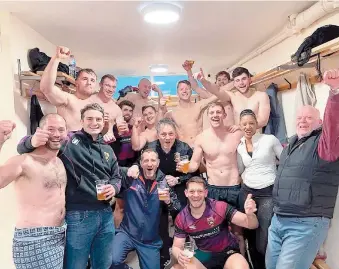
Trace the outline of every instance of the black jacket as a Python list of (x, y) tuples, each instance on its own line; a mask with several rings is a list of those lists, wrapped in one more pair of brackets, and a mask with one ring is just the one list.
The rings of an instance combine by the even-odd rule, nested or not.
[[(110, 206), (108, 201), (99, 201), (97, 198), (95, 180), (101, 179), (105, 179), (109, 180), (109, 184), (112, 184), (115, 189), (116, 194), (120, 191), (121, 181), (121, 177), (116, 157), (113, 151), (109, 145), (104, 144), (101, 134), (97, 141), (93, 141), (92, 137), (83, 130), (74, 133), (70, 133), (67, 140), (62, 146), (59, 152), (58, 156), (62, 161), (65, 167), (67, 175), (66, 198), (66, 210), (99, 210)], [(35, 149), (31, 145), (31, 135), (23, 139), (19, 144), (17, 148), (19, 154), (31, 152)]]
[(34, 134), (38, 126), (40, 121), (44, 115), (43, 113), (37, 97), (36, 95), (32, 95), (31, 99), (30, 108), (30, 134)]

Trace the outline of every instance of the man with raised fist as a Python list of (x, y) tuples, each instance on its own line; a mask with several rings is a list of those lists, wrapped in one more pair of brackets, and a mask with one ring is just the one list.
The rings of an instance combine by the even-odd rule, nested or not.
[(311, 106), (302, 106), (297, 114), (296, 127), (296, 135), (290, 138), (289, 143), (284, 149), (280, 157), (280, 162), (274, 185), (273, 193), (274, 213), (269, 230), (268, 243), (266, 254), (266, 269), (298, 269), (310, 267), (320, 247), (326, 238), (334, 211), (338, 191), (339, 179), (339, 119), (338, 115), (339, 109), (339, 69), (324, 72), (324, 83), (330, 87), (329, 95), (326, 106), (323, 121), (320, 120), (320, 111)]

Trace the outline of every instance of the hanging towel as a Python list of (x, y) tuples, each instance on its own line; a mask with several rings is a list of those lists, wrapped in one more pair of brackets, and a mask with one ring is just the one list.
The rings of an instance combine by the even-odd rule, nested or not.
[(287, 143), (287, 135), (285, 121), (282, 106), (277, 94), (278, 93), (278, 89), (276, 84), (273, 83), (267, 88), (266, 93), (268, 94), (270, 101), (270, 107), (271, 107), (269, 119), (267, 124), (268, 125), (263, 128), (263, 133), (266, 134), (271, 134), (275, 136), (279, 139), (280, 143), (284, 145), (285, 144)]
[(295, 105), (295, 113), (293, 119), (293, 133), (297, 132), (296, 131), (296, 116), (298, 111), (302, 106), (307, 105), (315, 106), (317, 102), (317, 100), (314, 88), (310, 82), (309, 79), (305, 73), (300, 73), (298, 80), (296, 92)]
[(30, 131), (32, 135), (34, 134), (38, 126), (41, 119), (44, 115), (43, 113), (37, 97), (36, 95), (32, 95), (31, 97), (30, 114)]

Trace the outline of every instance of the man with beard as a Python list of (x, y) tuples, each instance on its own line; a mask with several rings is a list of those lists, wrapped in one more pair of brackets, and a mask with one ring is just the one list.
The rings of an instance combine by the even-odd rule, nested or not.
[(121, 106), (119, 107), (116, 102), (112, 97), (116, 91), (117, 83), (117, 79), (113, 75), (107, 74), (101, 78), (100, 84), (99, 82), (100, 89), (98, 93), (91, 96), (90, 98), (90, 102), (99, 104), (104, 108), (106, 119), (108, 122), (108, 132), (104, 136), (104, 140), (106, 143), (115, 142), (116, 138), (113, 133), (113, 125), (116, 123), (117, 119), (122, 120)]
[[(135, 151), (139, 151), (143, 148), (144, 148), (146, 144), (154, 141), (157, 140), (157, 134), (155, 126), (158, 115), (158, 114), (154, 106), (149, 105), (147, 106), (142, 107), (142, 118), (140, 117), (136, 118), (134, 123), (132, 135), (132, 147)], [(142, 131), (143, 122), (147, 129), (143, 130)]]
[[(141, 117), (142, 115), (142, 108), (143, 106), (152, 105), (150, 99), (148, 98), (151, 91), (152, 90), (158, 93), (158, 106), (160, 109), (160, 99), (163, 98), (163, 94), (159, 87), (155, 84), (152, 85), (150, 81), (146, 78), (142, 78), (144, 79), (141, 79), (138, 85), (138, 92), (130, 92), (124, 97), (119, 99), (119, 103), (124, 100), (127, 100), (135, 104), (134, 115), (136, 117)], [(165, 106), (161, 108), (165, 109)]]
[[(193, 63), (194, 62), (186, 60), (183, 65), (183, 67), (186, 71), (193, 90), (198, 94), (200, 98), (204, 99), (208, 99), (209, 98), (213, 95), (205, 89), (200, 87), (195, 79), (192, 71)], [(225, 71), (221, 71), (216, 74), (216, 79), (215, 83), (219, 88), (224, 86), (228, 84), (230, 81), (230, 74)], [(229, 102), (224, 105), (224, 107), (227, 115), (225, 120), (224, 121), (225, 126), (227, 126), (231, 127), (234, 123), (233, 112), (232, 106)], [(208, 121), (207, 117), (205, 120), (205, 112), (204, 115), (204, 129), (206, 128), (205, 126), (209, 127)]]
[(209, 103), (218, 100), (215, 96), (208, 99), (202, 100), (192, 104), (191, 99), (192, 91), (190, 82), (186, 80), (178, 81), (177, 88), (177, 92), (179, 100), (178, 106), (172, 111), (166, 112), (165, 117), (172, 119), (178, 127), (178, 136), (180, 140), (186, 143), (191, 147), (193, 147), (196, 137), (203, 129), (203, 113)]
[[(46, 134), (46, 140), (44, 144), (37, 147), (30, 153), (12, 157), (4, 165), (0, 166), (0, 188), (3, 188), (12, 182), (15, 182), (14, 188), (17, 196), (18, 208), (18, 218), (15, 229), (13, 243), (13, 257), (16, 268), (30, 268), (43, 269), (47, 268), (62, 269), (64, 255), (66, 226), (64, 222), (65, 214), (65, 200), (66, 172), (63, 164), (57, 156), (60, 148), (67, 135), (66, 123), (64, 119), (57, 114), (47, 114), (41, 120), (39, 124), (40, 128), (40, 132)], [(9, 137), (15, 125), (15, 123), (4, 121), (0, 123), (0, 145), (2, 145)]]
[[(256, 229), (258, 226), (258, 221), (255, 214), (256, 210), (256, 204), (249, 193), (244, 205), (245, 214), (238, 211), (232, 206), (224, 202), (213, 200), (207, 198), (208, 192), (205, 180), (199, 177), (192, 177), (186, 184), (185, 194), (189, 200), (188, 204), (179, 214), (175, 221), (175, 232), (172, 253), (179, 263), (171, 268), (176, 269), (212, 269), (216, 268), (239, 269), (248, 269), (249, 266), (244, 257), (239, 254), (239, 247), (233, 234), (228, 231), (228, 223), (230, 223), (250, 229)], [(186, 239), (189, 235), (191, 244), (196, 245), (197, 249), (194, 254), (190, 257), (184, 247)]]
[[(104, 110), (100, 105), (95, 103), (87, 105), (80, 111), (81, 117), (82, 130), (75, 133), (70, 133), (68, 141), (61, 146), (58, 156), (65, 166), (67, 176), (66, 199), (66, 221), (67, 225), (66, 240), (66, 244), (63, 269), (86, 268), (89, 255), (91, 260), (91, 265), (93, 269), (109, 268), (111, 266), (113, 251), (113, 239), (115, 234), (111, 208), (109, 202), (115, 194), (119, 192), (121, 178), (117, 161), (113, 151), (110, 146), (105, 144), (101, 134), (104, 124)], [(42, 135), (35, 134), (22, 140), (18, 146), (18, 153), (31, 152), (37, 147), (46, 143)], [(102, 184), (101, 197), (98, 198), (96, 184), (97, 180), (106, 180)]]
[[(203, 156), (206, 162), (206, 166), (208, 181), (207, 189), (209, 198), (226, 202), (238, 209), (241, 208), (239, 195), (241, 188), (241, 180), (239, 176), (237, 161), (237, 148), (243, 133), (239, 130), (232, 133), (228, 131), (228, 129), (223, 122), (226, 116), (224, 108), (220, 101), (209, 105), (207, 113), (211, 127), (205, 130), (196, 138), (193, 155), (189, 165), (188, 173), (189, 171), (191, 173), (197, 171), (201, 163)], [(241, 253), (245, 255), (245, 249), (244, 240), (240, 230), (233, 227), (234, 232), (237, 233), (239, 241)], [(178, 162), (177, 170), (181, 171), (181, 164)]]
[[(259, 129), (267, 125), (270, 113), (270, 104), (268, 95), (264, 92), (258, 91), (250, 87), (251, 81), (251, 76), (249, 72), (246, 68), (238, 67), (233, 70), (232, 75), (233, 81), (228, 84), (224, 86), (220, 87), (217, 84), (213, 84), (204, 78), (203, 70), (201, 70), (197, 78), (207, 90), (211, 93), (215, 95), (223, 102), (231, 102), (234, 112), (234, 120), (237, 125), (239, 124), (240, 113), (245, 109), (251, 109), (256, 115), (258, 122), (258, 129)], [(235, 88), (237, 89), (233, 91), (229, 89)]]
[(63, 91), (55, 85), (57, 74), (58, 65), (63, 60), (68, 59), (71, 53), (67, 47), (57, 46), (56, 55), (51, 58), (43, 73), (40, 84), (40, 90), (46, 97), (49, 102), (57, 107), (57, 113), (65, 119), (66, 121), (68, 131), (76, 132), (82, 128), (81, 124), (79, 111), (86, 105), (91, 103), (90, 96), (94, 93), (96, 81), (97, 78), (95, 72), (91, 69), (82, 69), (78, 74), (75, 82), (76, 84), (76, 92), (73, 94), (67, 93)]
[[(131, 122), (133, 113), (135, 106), (133, 103), (127, 100), (124, 100), (118, 104), (122, 112), (123, 121), (113, 126), (113, 133), (116, 141), (110, 144), (118, 160), (119, 167), (129, 167), (136, 163), (139, 155), (138, 152), (134, 151), (131, 144), (132, 128)], [(114, 219), (115, 227), (118, 228), (123, 218), (124, 210), (124, 205), (122, 193), (116, 195), (114, 214)]]
[[(142, 153), (140, 163), (141, 169), (140, 174), (137, 179), (127, 176), (127, 169), (122, 168), (122, 173), (123, 177), (122, 184), (122, 191), (124, 191), (125, 213), (119, 231), (114, 240), (114, 244), (113, 261), (111, 269), (121, 269), (128, 268), (124, 262), (127, 256), (130, 251), (136, 250), (138, 256), (141, 269), (155, 268), (160, 269), (160, 250), (162, 242), (159, 233), (159, 225), (161, 205), (166, 204), (170, 210), (180, 211), (180, 204), (173, 191), (169, 189), (166, 183), (165, 174), (158, 170), (159, 164), (158, 154), (153, 149), (147, 149)], [(157, 186), (157, 184), (164, 184), (161, 190)], [(159, 192), (161, 191), (161, 197)]]

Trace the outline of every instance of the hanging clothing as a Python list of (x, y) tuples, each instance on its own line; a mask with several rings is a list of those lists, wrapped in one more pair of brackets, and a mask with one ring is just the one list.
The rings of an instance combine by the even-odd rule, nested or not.
[(270, 101), (270, 106), (271, 108), (268, 123), (263, 129), (263, 133), (266, 134), (271, 134), (278, 138), (281, 144), (286, 144), (287, 142), (287, 134), (285, 122), (284, 115), (281, 103), (277, 95), (278, 91), (277, 85), (272, 83), (267, 89), (266, 92), (268, 94)]
[(30, 112), (30, 134), (34, 134), (38, 126), (41, 119), (44, 115), (43, 113), (37, 97), (36, 95), (32, 95), (31, 97)]

